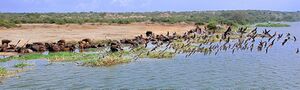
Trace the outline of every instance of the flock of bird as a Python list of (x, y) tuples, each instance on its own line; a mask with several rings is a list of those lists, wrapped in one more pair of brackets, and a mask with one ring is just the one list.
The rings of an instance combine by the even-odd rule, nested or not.
[[(137, 36), (132, 39), (110, 40), (105, 43), (95, 43), (90, 39), (84, 39), (75, 43), (69, 43), (64, 40), (60, 40), (54, 43), (47, 43), (37, 42), (30, 44), (26, 43), (20, 46), (19, 45), (20, 39), (17, 44), (10, 44), (11, 40), (2, 40), (2, 44), (0, 47), (0, 52), (15, 52), (22, 53), (43, 52), (48, 51), (52, 52), (67, 51), (74, 51), (77, 49), (82, 50), (90, 48), (109, 47), (111, 52), (117, 52), (123, 49), (124, 46), (128, 46), (132, 49), (140, 46), (144, 46), (146, 48), (150, 48), (150, 50), (146, 52), (147, 54), (151, 52), (159, 50), (160, 52), (171, 51), (173, 50), (176, 53), (187, 53), (187, 57), (198, 52), (204, 53), (205, 55), (212, 54), (217, 55), (219, 52), (231, 50), (232, 54), (239, 50), (250, 50), (251, 52), (256, 49), (258, 51), (263, 51), (266, 53), (268, 53), (270, 49), (275, 45), (273, 44), (280, 42), (282, 46), (283, 46), (290, 42), (296, 42), (297, 38), (289, 33), (283, 34), (285, 33), (271, 33), (271, 30), (265, 30), (261, 33), (256, 29), (250, 30), (247, 28), (240, 28), (236, 31), (232, 30), (229, 26), (226, 31), (222, 33), (207, 33), (208, 30), (202, 29), (197, 26), (195, 29), (190, 30), (186, 32), (182, 35), (177, 34), (176, 32), (172, 33), (168, 32), (165, 35), (161, 34), (157, 35), (150, 31), (145, 32), (145, 36), (141, 35)], [(297, 48), (296, 51), (297, 55), (299, 52), (299, 48)], [(153, 47), (148, 46), (152, 45)]]
[[(296, 36), (293, 36), (289, 33), (283, 34), (285, 33), (271, 33), (271, 30), (266, 30), (266, 29), (261, 33), (258, 32), (257, 28), (256, 28), (249, 32), (247, 32), (248, 28), (239, 28), (235, 33), (229, 26), (227, 29), (224, 33), (218, 33), (220, 34), (212, 33), (214, 34), (209, 34), (197, 27), (196, 29), (188, 31), (182, 35), (178, 35), (174, 32), (171, 36), (168, 31), (168, 33), (164, 36), (165, 35), (147, 35), (146, 40), (154, 41), (156, 43), (151, 43), (155, 46), (146, 53), (148, 53), (158, 49), (159, 50), (158, 48), (166, 48), (159, 51), (163, 52), (168, 49), (172, 49), (177, 53), (187, 53), (186, 57), (196, 53), (197, 52), (204, 53), (204, 55), (212, 54), (216, 55), (221, 51), (226, 51), (231, 50), (232, 54), (239, 50), (250, 50), (251, 52), (255, 50), (255, 49), (260, 52), (263, 51), (268, 54), (270, 48), (271, 49), (274, 45), (275, 43), (279, 43), (283, 46), (284, 46), (289, 42), (296, 42), (297, 40)], [(184, 44), (176, 44), (177, 40), (182, 40), (180, 41)], [(299, 52), (299, 48), (297, 48), (296, 51), (297, 55)], [(200, 40), (202, 40), (202, 42), (196, 42)], [(163, 43), (168, 43), (164, 46)], [(161, 37), (165, 38), (167, 39), (161, 39)], [(215, 37), (218, 41), (214, 40)], [(144, 46), (147, 47), (147, 44)]]

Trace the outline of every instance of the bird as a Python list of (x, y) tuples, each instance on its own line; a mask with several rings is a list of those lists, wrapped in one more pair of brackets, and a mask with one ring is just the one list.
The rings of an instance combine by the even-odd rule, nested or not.
[(297, 39), (295, 36), (294, 37), (293, 35), (294, 41), (295, 43)]
[(252, 53), (254, 45), (253, 43), (250, 47), (250, 50)]
[(288, 40), (289, 39), (285, 39), (283, 43), (282, 41), (282, 47)]
[(278, 36), (277, 41), (281, 39), (283, 35), (284, 34), (278, 34)]
[(299, 53), (299, 49), (298, 47), (296, 53), (298, 54)]
[(289, 33), (287, 33), (287, 37), (288, 37), (292, 34)]

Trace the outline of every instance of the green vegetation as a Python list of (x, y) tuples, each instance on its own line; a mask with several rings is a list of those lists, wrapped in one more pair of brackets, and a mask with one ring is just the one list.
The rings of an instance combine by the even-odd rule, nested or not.
[(203, 25), (212, 21), (213, 21), (217, 24), (234, 25), (232, 26), (251, 24), (263, 22), (267, 22), (272, 21), (272, 22), (285, 21), (300, 21), (300, 12), (283, 12), (279, 11), (257, 10), (227, 10), (225, 11), (204, 11), (182, 12), (147, 12), (141, 13), (137, 12), (119, 13), (105, 13), (91, 12), (69, 13), (0, 13), (0, 26), (9, 28), (17, 25), (14, 24), (35, 23), (39, 23), (58, 24), (62, 25), (63, 24), (73, 24), (94, 23), (98, 23), (100, 24), (105, 23), (110, 24), (114, 23), (121, 24), (127, 24), (139, 22), (158, 23), (165, 23), (169, 24), (180, 23), (186, 23), (199, 25)]
[(291, 25), (279, 23), (260, 23), (255, 25), (257, 26), (255, 27), (289, 27)]
[(24, 63), (20, 63), (15, 65), (14, 66), (14, 67), (19, 68), (23, 68), (27, 66), (32, 66), (29, 64)]
[(6, 20), (4, 20), (0, 19), (0, 27), (10, 28), (14, 27), (18, 26), (17, 25)]
[(32, 54), (28, 54), (20, 56), (15, 56), (7, 58), (1, 59), (0, 60), (0, 61), (17, 60), (26, 60), (43, 59), (47, 59), (53, 61), (71, 61), (86, 60), (97, 59), (98, 57), (98, 55), (96, 54), (90, 54), (80, 53), (64, 52), (58, 52), (56, 53), (50, 53), (47, 55), (40, 54), (36, 53)]
[[(168, 52), (162, 52), (164, 53), (157, 52), (153, 52), (148, 55), (142, 54), (148, 50), (148, 49), (145, 48), (141, 46), (129, 51), (127, 50), (126, 52), (126, 50), (113, 53), (110, 52), (106, 53), (82, 53), (64, 52), (50, 53), (47, 55), (45, 55), (37, 53), (23, 55), (19, 56), (15, 56), (6, 58), (0, 59), (0, 61), (17, 60), (26, 60), (43, 59), (47, 59), (51, 61), (61, 61), (59, 62), (66, 61), (80, 61), (84, 63), (84, 65), (89, 66), (110, 66), (123, 63), (127, 63), (131, 61), (133, 58), (130, 57), (135, 57), (135, 56), (143, 58), (170, 58), (174, 56), (174, 53)], [(15, 67), (20, 68), (22, 68), (29, 65), (30, 64), (21, 63), (20, 64), (16, 64)]]
[(5, 69), (7, 68), (1, 67), (0, 68), (0, 77), (6, 76), (5, 75), (9, 72)]
[(207, 27), (209, 30), (216, 30), (217, 28), (216, 23), (212, 22), (208, 24)]
[(150, 53), (145, 53), (141, 54), (141, 56), (139, 57), (144, 58), (154, 58), (158, 59), (167, 58), (171, 58), (175, 56), (175, 53), (173, 52), (148, 52)]
[(84, 65), (87, 66), (109, 66), (125, 63), (127, 63), (131, 61), (131, 58), (128, 58), (124, 57), (125, 53), (123, 52), (118, 52), (114, 53), (110, 53), (106, 56), (103, 58), (102, 58), (95, 60), (90, 60), (86, 62), (84, 62)]

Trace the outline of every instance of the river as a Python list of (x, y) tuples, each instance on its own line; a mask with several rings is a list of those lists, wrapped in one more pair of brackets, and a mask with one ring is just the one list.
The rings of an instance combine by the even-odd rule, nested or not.
[[(280, 90), (284, 89), (291, 90), (300, 90), (300, 54), (296, 54), (296, 49), (300, 47), (299, 41), (295, 42), (289, 41), (286, 46), (282, 47), (281, 43), (277, 43), (272, 49), (270, 49), (268, 54), (261, 52), (239, 51), (233, 54), (230, 52), (222, 52), (217, 55), (210, 55), (196, 54), (186, 58), (184, 54), (180, 54), (171, 59), (156, 60), (154, 59), (145, 59), (139, 60), (126, 64), (117, 65), (112, 67), (90, 67), (78, 66), (73, 63), (60, 62), (54, 63), (50, 63), (44, 60), (37, 60), (25, 61), (35, 65), (34, 66), (30, 66), (31, 70), (20, 73), (16, 77), (8, 78), (0, 84), (0, 90), (19, 89), (69, 89), (73, 90), (80, 89), (141, 89), (193, 89), (198, 90), (203, 89), (207, 90), (224, 89), (235, 89), (239, 90), (243, 89), (255, 89)], [(290, 27), (286, 27), (266, 28), (272, 30), (272, 32), (290, 33), (300, 39), (300, 22), (292, 22)], [(0, 66), (9, 67), (13, 67), (13, 64), (21, 61), (10, 61), (8, 62), (1, 62)], [(259, 30), (265, 30), (262, 26)]]

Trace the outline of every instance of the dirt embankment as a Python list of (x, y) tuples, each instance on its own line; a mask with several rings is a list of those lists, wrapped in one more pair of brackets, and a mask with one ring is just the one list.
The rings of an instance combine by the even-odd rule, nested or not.
[(94, 40), (114, 39), (131, 38), (138, 35), (143, 34), (147, 31), (152, 31), (155, 33), (160, 34), (168, 32), (166, 31), (172, 32), (183, 33), (187, 31), (188, 30), (195, 28), (194, 25), (184, 25), (180, 24), (172, 25), (150, 24), (138, 24), (116, 25), (100, 25), (86, 24), (82, 25), (74, 24), (63, 25), (45, 24), (22, 24), (21, 27), (8, 29), (0, 29), (0, 40), (4, 39), (8, 39), (14, 41), (11, 43), (15, 43), (19, 40), (21, 40), (21, 44), (23, 44), (29, 40), (29, 43), (34, 42), (56, 42), (57, 40), (64, 39), (68, 41), (79, 40), (86, 38), (90, 38)]

